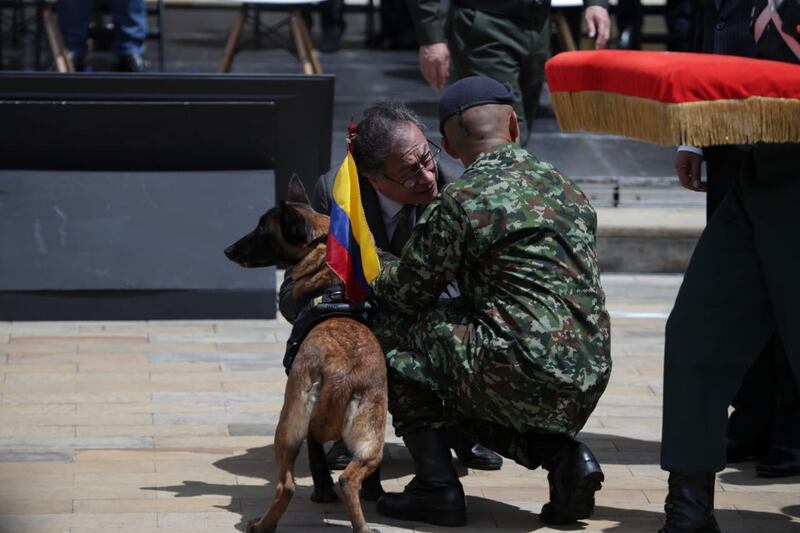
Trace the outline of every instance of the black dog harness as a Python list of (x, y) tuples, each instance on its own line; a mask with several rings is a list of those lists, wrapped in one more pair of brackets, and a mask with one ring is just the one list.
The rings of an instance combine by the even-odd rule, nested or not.
[(367, 325), (377, 309), (375, 303), (367, 300), (357, 304), (350, 302), (345, 298), (343, 287), (338, 284), (325, 289), (318, 295), (311, 298), (297, 313), (290, 336), (287, 342), (285, 356), (282, 362), (288, 375), (301, 344), (313, 327), (325, 320), (336, 317), (349, 318)]

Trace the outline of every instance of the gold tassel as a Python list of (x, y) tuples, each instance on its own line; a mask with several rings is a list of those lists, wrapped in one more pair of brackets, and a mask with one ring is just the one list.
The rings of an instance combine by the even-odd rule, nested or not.
[(621, 135), (665, 146), (685, 144), (699, 146), (734, 144), (747, 144), (757, 142), (800, 142), (800, 100), (762, 97), (752, 97), (742, 100), (722, 100), (682, 103), (665, 103), (638, 97), (595, 91), (551, 93), (551, 99), (561, 131), (585, 131)]

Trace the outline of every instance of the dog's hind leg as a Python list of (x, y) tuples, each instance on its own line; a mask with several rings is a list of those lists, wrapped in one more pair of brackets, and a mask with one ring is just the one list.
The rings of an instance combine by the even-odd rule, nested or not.
[(378, 455), (366, 460), (361, 459), (354, 457), (342, 473), (339, 479), (339, 485), (342, 492), (345, 507), (355, 533), (370, 533), (375, 531), (368, 528), (361, 506), (359, 492), (362, 482), (370, 473), (375, 471), (380, 465), (382, 454)]
[(276, 431), (274, 443), (276, 462), (278, 469), (278, 475), (275, 495), (268, 511), (261, 518), (248, 523), (247, 533), (268, 533), (274, 531), (279, 520), (286, 510), (295, 492), (295, 487), (293, 471), (296, 458), (308, 432), (308, 425), (314, 400), (309, 398), (315, 398), (317, 385), (300, 384), (293, 380), (295, 375), (291, 375), (287, 387), (284, 403)]
[(318, 503), (332, 502), (338, 499), (333, 485), (333, 481), (327, 465), (324, 447), (309, 434), (306, 440), (308, 450), (309, 466), (312, 476), (314, 488), (311, 496), (311, 500)]
[(344, 440), (353, 453), (353, 458), (339, 478), (339, 483), (348, 515), (355, 533), (370, 533), (360, 503), (359, 490), (365, 478), (378, 470), (382, 460), (386, 406), (385, 397), (373, 391), (367, 390), (362, 398), (355, 396), (348, 406), (347, 423), (343, 433)]

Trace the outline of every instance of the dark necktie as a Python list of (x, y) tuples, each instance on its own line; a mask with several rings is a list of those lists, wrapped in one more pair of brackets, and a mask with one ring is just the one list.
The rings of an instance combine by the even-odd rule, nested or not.
[(411, 204), (406, 204), (401, 210), (399, 214), (398, 219), (390, 245), (390, 250), (392, 254), (399, 257), (401, 252), (411, 233), (413, 228), (413, 211), (415, 206)]

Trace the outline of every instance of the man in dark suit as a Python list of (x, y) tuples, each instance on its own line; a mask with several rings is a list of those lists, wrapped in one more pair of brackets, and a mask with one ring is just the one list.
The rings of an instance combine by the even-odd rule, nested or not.
[[(800, 289), (796, 282), (796, 266), (800, 261), (800, 248), (794, 245), (800, 226), (796, 213), (800, 182), (795, 178), (800, 164), (800, 143), (754, 143), (742, 169), (707, 225), (695, 249), (666, 328), (664, 375), (664, 398), (661, 467), (669, 472), (668, 493), (665, 504), (666, 524), (661, 533), (719, 532), (714, 515), (715, 474), (726, 466), (724, 437), (727, 423), (727, 408), (761, 350), (779, 333), (786, 351), (787, 375), (793, 374), (795, 384), (800, 383), (800, 331), (796, 327), (800, 319)], [(784, 0), (777, 9), (774, 0), (754, 0), (756, 57), (800, 64), (800, 0)], [(789, 111), (772, 109), (775, 114)]]
[[(729, 420), (728, 431), (727, 458), (729, 463), (741, 461), (751, 457), (763, 459), (756, 471), (762, 476), (779, 477), (800, 473), (800, 430), (794, 428), (800, 427), (800, 399), (791, 377), (791, 372), (786, 370), (786, 357), (780, 337), (776, 335), (750, 369), (732, 405), (735, 409)], [(707, 191), (707, 215), (710, 219), (741, 172), (750, 152), (750, 146), (714, 146), (701, 149), (681, 146), (676, 157), (676, 168), (681, 184), (692, 191)], [(751, 28), (752, 0), (704, 0), (698, 4), (698, 21), (694, 49), (699, 52), (754, 57), (756, 53), (756, 44)], [(699, 182), (701, 160), (706, 161), (707, 183)]]
[[(436, 197), (441, 187), (451, 180), (444, 177), (436, 160), (441, 149), (426, 139), (423, 132), (424, 127), (412, 111), (401, 103), (381, 103), (368, 108), (356, 129), (356, 135), (352, 142), (354, 159), (359, 172), (359, 184), (365, 216), (378, 248), (399, 255), (416, 221), (430, 202)], [(463, 437), (453, 430), (449, 432), (450, 444), (460, 461), (467, 467), (485, 470), (495, 470), (501, 467), (503, 458), (479, 444)], [(334, 168), (318, 180), (311, 195), (311, 206), (319, 212), (328, 214), (330, 210), (333, 182), (338, 168)], [(291, 294), (292, 282), (288, 278), (280, 288), (279, 307), (283, 316), (293, 323), (300, 302), (295, 302)], [(328, 453), (328, 463), (331, 468), (344, 468), (352, 456), (340, 440)]]

